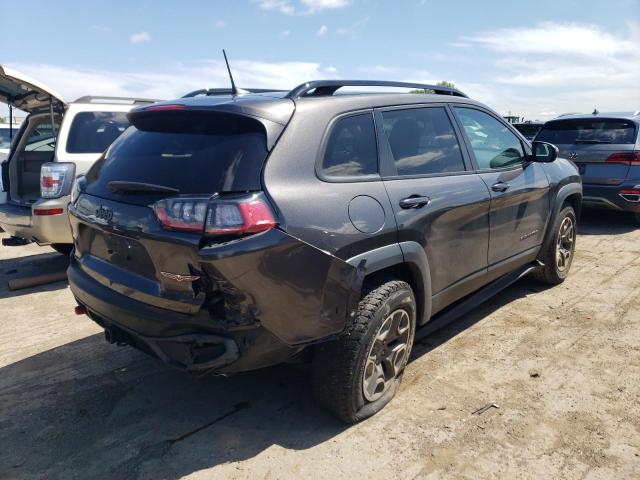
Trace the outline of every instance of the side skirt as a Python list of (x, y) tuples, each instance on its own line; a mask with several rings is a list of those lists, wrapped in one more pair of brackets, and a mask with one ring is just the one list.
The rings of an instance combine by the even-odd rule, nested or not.
[(538, 264), (528, 264), (523, 267), (499, 278), (462, 300), (454, 306), (437, 315), (430, 321), (416, 331), (415, 340), (419, 340), (432, 333), (446, 326), (483, 303), (521, 278), (536, 268)]

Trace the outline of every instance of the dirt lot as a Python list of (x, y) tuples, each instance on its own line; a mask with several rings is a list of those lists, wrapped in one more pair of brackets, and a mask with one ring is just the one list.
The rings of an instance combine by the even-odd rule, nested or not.
[[(208, 478), (524, 478), (601, 479), (640, 478), (640, 232), (627, 217), (607, 213), (583, 217), (576, 258), (568, 281), (551, 290), (524, 279), (476, 311), (418, 344), (398, 396), (381, 414), (349, 429), (314, 406), (305, 372), (286, 366), (234, 377), (195, 380), (129, 348), (107, 345), (99, 328), (85, 317), (73, 315), (73, 300), (65, 282), (18, 292), (7, 291), (7, 279), (63, 268), (65, 258), (37, 246), (0, 248), (0, 478), (139, 478), (143, 479)], [(471, 413), (492, 401), (499, 405), (478, 416)]]

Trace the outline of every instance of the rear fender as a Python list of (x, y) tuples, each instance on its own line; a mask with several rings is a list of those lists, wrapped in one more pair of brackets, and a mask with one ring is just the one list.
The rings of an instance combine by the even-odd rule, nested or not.
[[(429, 263), (424, 248), (416, 242), (410, 241), (389, 245), (372, 250), (353, 257), (347, 260), (350, 265), (357, 267), (360, 276), (365, 277), (395, 266), (408, 267), (412, 273), (411, 277), (418, 304), (418, 325), (423, 325), (430, 319), (432, 306), (431, 299), (431, 287)], [(358, 297), (361, 295), (362, 281), (359, 288)]]
[(348, 318), (355, 313), (364, 276), (361, 265), (352, 265), (280, 230), (275, 229), (247, 239), (203, 247), (199, 253), (202, 267), (217, 294), (222, 296), (228, 322), (248, 325), (257, 322), (288, 345), (312, 343), (338, 334), (344, 330)]

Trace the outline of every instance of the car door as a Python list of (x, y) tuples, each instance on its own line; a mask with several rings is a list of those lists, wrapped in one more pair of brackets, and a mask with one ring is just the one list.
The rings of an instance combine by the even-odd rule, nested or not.
[(543, 239), (550, 209), (549, 200), (549, 183), (541, 163), (528, 162), (525, 145), (506, 123), (489, 112), (474, 106), (454, 106), (453, 110), (464, 134), (467, 145), (479, 175), (491, 192), (490, 223), (490, 237), (488, 257), (489, 270), (496, 276), (533, 260)]
[(490, 194), (485, 184), (473, 171), (459, 139), (459, 134), (445, 105), (437, 104), (428, 106), (384, 108), (376, 111), (376, 121), (379, 132), (382, 176), (395, 214), (400, 242), (416, 242), (424, 248), (429, 263), (434, 312), (477, 288), (483, 281), (487, 268), (487, 260)]

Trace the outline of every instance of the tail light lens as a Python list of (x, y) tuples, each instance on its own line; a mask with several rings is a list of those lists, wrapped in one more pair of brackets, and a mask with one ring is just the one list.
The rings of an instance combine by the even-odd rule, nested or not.
[(71, 163), (54, 162), (43, 164), (41, 168), (40, 179), (41, 198), (58, 198), (70, 193), (71, 188), (75, 172), (75, 164)]
[(226, 198), (217, 197), (212, 199), (205, 198), (179, 197), (161, 200), (154, 205), (155, 212), (163, 228), (170, 230), (204, 233), (208, 235), (242, 235), (263, 232), (273, 228), (278, 224), (263, 194), (257, 193), (249, 196)]
[(616, 163), (628, 165), (640, 165), (640, 152), (617, 152), (619, 153), (614, 153), (609, 156), (606, 161), (608, 163)]

